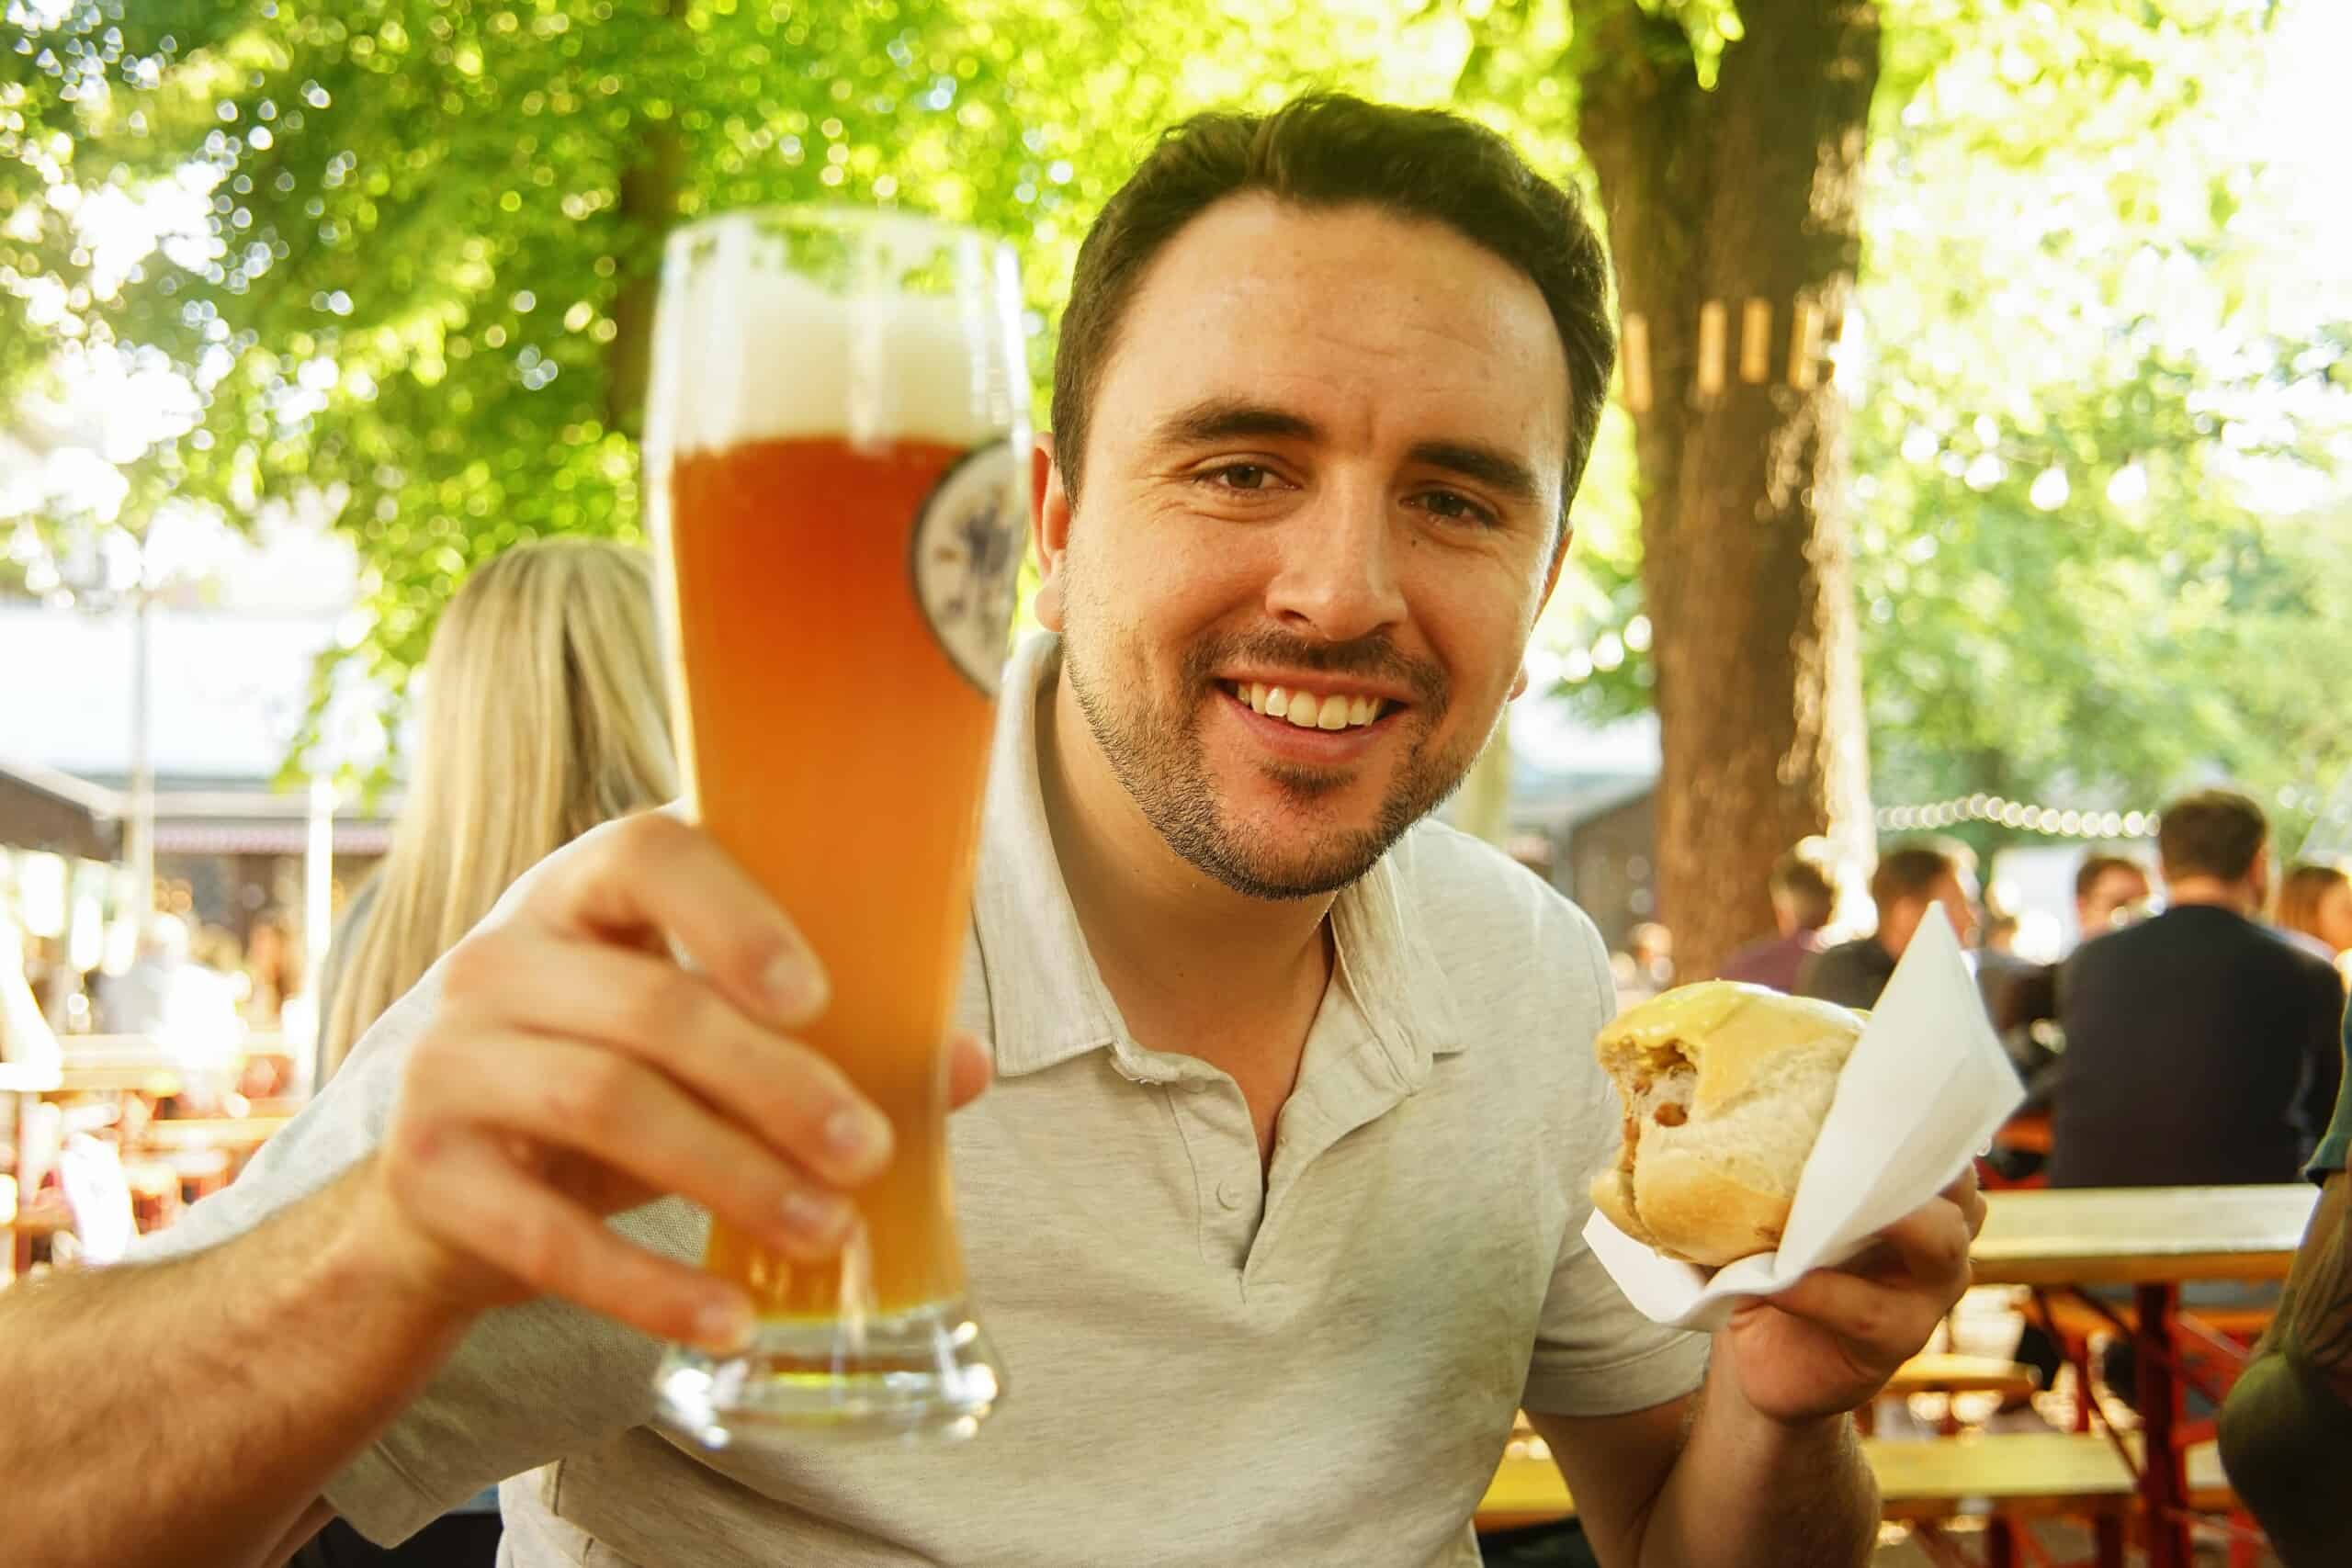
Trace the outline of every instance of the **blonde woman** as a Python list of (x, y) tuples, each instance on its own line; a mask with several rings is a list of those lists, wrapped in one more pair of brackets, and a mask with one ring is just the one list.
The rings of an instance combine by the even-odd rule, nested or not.
[[(649, 563), (641, 552), (603, 541), (559, 540), (515, 547), (478, 568), (445, 609), (425, 662), (415, 773), (385, 862), (353, 901), (322, 973), (317, 1084), (325, 1082), (376, 1019), (489, 911), (512, 881), (559, 847), (609, 818), (662, 804), (677, 793)], [(338, 1520), (306, 1545), (288, 1568), (429, 1562), (440, 1568), (490, 1568), (501, 1533), (494, 1493), (486, 1493), (430, 1525), (402, 1549), (377, 1550)]]
[(318, 1082), (332, 1074), (371, 1023), (490, 909), (515, 877), (559, 847), (605, 820), (664, 803), (677, 792), (649, 564), (640, 551), (602, 541), (560, 540), (516, 547), (480, 567), (447, 605), (425, 661), (416, 770), (385, 862), (355, 900), (322, 983)]

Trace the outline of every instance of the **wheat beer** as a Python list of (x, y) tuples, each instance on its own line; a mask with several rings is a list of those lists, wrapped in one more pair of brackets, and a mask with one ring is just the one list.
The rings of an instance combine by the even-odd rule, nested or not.
[(966, 231), (900, 218), (817, 209), (729, 215), (681, 233), (666, 259), (646, 476), (663, 561), (666, 615), (682, 761), (695, 818), (796, 920), (830, 975), (832, 1000), (804, 1034), (892, 1121), (897, 1152), (884, 1175), (853, 1194), (860, 1221), (837, 1260), (798, 1263), (722, 1222), (714, 1222), (706, 1266), (747, 1288), (763, 1321), (748, 1355), (725, 1361), (673, 1349), (659, 1384), (665, 1414), (707, 1442), (739, 1442), (770, 1426), (876, 1426), (896, 1430), (967, 1430), (995, 1397), (998, 1376), (968, 1316), (945, 1145), (947, 1028), (964, 949), (980, 797), (1023, 513), (1017, 488), (1021, 403), (1011, 274), (996, 247)]

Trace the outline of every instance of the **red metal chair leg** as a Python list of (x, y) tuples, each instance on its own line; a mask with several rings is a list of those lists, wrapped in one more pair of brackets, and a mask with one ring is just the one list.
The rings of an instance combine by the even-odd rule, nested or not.
[(2125, 1568), (2124, 1520), (2113, 1515), (2103, 1515), (2094, 1522), (2094, 1536), (2097, 1568)]

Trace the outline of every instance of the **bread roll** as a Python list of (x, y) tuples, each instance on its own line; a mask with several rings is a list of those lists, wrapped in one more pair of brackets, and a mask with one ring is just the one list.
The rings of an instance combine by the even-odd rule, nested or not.
[(1668, 1256), (1712, 1268), (1778, 1247), (1801, 1172), (1834, 1097), (1838, 1077), (1861, 1032), (1862, 1016), (1840, 1006), (1742, 984), (1714, 981), (1673, 989), (1630, 1010), (1600, 1033), (1596, 1054), (1624, 1100), (1623, 1141), (1616, 1161), (1593, 1182), (1592, 1200), (1622, 1230)]

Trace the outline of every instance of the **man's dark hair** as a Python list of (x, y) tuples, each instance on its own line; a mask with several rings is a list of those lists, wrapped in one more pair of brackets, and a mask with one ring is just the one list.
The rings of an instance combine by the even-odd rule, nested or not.
[(2239, 793), (2223, 790), (2207, 790), (2189, 795), (2163, 808), (2158, 839), (2163, 873), (2169, 881), (2203, 874), (2235, 883), (2249, 874), (2268, 840), (2267, 816), (2254, 800)]
[(1299, 96), (1271, 114), (1204, 113), (1172, 127), (1098, 216), (1080, 249), (1058, 342), (1051, 410), (1057, 461), (1073, 501), (1078, 495), (1091, 411), (1125, 311), (1153, 258), (1190, 221), (1227, 197), (1259, 191), (1306, 209), (1365, 204), (1397, 215), (1442, 223), (1524, 273), (1544, 295), (1566, 352), (1570, 424), (1562, 500), (1564, 520), (1589, 457), (1615, 357), (1606, 250), (1574, 195), (1535, 175), (1503, 137), (1447, 112), (1382, 105), (1339, 94)]
[(1832, 915), (1838, 898), (1835, 882), (1818, 853), (1801, 846), (1784, 852), (1774, 863), (1767, 885), (1771, 895), (1790, 906), (1799, 929), (1812, 931), (1826, 925)]
[(2147, 880), (2147, 871), (2141, 862), (2129, 856), (2102, 852), (2094, 852), (2086, 856), (2078, 868), (2075, 880), (2075, 897), (2078, 902), (2088, 897), (2102, 878), (2112, 871), (2124, 871)]
[(1904, 898), (1932, 897), (1937, 886), (1947, 877), (1956, 877), (1964, 870), (1973, 870), (1974, 854), (1963, 845), (1951, 840), (1929, 840), (1905, 844), (1883, 853), (1870, 882), (1870, 895), (1882, 915), (1890, 905)]

